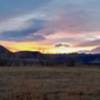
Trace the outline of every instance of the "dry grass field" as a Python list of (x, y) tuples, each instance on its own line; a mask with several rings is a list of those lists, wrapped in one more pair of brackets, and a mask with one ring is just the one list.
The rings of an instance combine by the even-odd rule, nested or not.
[(93, 69), (93, 67), (91, 68), (86, 67), (81, 68), (77, 67), (73, 68), (67, 68), (61, 67), (57, 68), (43, 67), (1, 67), (0, 70), (0, 100), (100, 100), (100, 70), (99, 68), (95, 68), (95, 65)]

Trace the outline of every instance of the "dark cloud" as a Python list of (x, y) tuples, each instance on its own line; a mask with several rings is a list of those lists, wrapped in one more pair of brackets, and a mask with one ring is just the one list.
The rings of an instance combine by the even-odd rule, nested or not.
[(24, 29), (11, 31), (7, 31), (0, 34), (0, 39), (3, 40), (11, 40), (15, 41), (13, 40), (17, 41), (22, 40), (20, 41), (27, 40), (31, 40), (36, 41), (41, 40), (46, 38), (41, 34), (41, 35), (36, 34), (39, 32), (39, 31), (43, 29), (45, 24), (45, 20), (38, 19), (34, 19), (27, 22), (31, 24), (30, 25)]
[(70, 45), (68, 44), (62, 43), (58, 43), (60, 44), (56, 44), (55, 47), (70, 47)]

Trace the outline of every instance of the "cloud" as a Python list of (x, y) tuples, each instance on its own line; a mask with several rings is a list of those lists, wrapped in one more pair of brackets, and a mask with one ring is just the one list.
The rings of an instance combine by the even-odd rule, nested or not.
[(30, 27), (31, 24), (36, 25), (38, 27), (40, 27), (40, 24), (46, 21), (46, 18), (41, 18), (44, 16), (40, 14), (35, 14), (31, 13), (33, 14), (28, 14), (24, 15), (11, 18), (7, 19), (8, 20), (4, 19), (6, 20), (0, 22), (0, 33), (8, 31), (12, 31), (26, 29), (24, 28)]
[[(5, 0), (1, 2), (1, 4), (8, 5), (9, 8), (10, 6), (12, 10), (13, 7), (13, 9), (16, 13), (16, 8), (20, 8), (17, 10), (18, 12), (22, 9), (23, 14), (24, 14), (30, 11), (31, 8), (31, 14), (33, 11), (33, 15), (36, 15), (38, 13), (44, 14), (45, 15), (50, 18), (51, 18), (51, 21), (48, 21), (46, 27), (44, 27), (48, 29), (47, 35), (49, 33), (51, 33), (52, 35), (53, 32), (64, 31), (70, 34), (72, 33), (76, 33), (76, 34), (80, 33), (95, 32), (100, 31), (99, 27), (100, 27), (99, 19), (100, 17), (100, 1), (96, 0), (77, 0), (79, 1), (67, 0), (68, 1), (64, 0), (43, 0), (42, 2), (39, 0), (22, 1), (16, 1), (10, 0), (11, 2), (11, 4), (6, 0), (6, 3), (4, 3)], [(7, 9), (2, 12), (6, 13)], [(25, 5), (22, 5), (23, 4)]]
[(90, 32), (96, 32), (100, 31), (100, 25), (99, 21), (100, 15), (100, 9), (99, 11), (100, 7), (100, 2), (96, 0), (95, 1), (93, 0), (77, 0), (79, 1), (67, 0), (68, 1), (64, 0), (54, 0), (46, 7), (44, 7), (43, 12), (44, 13), (51, 17), (53, 17), (55, 18), (51, 20), (48, 24), (48, 30), (51, 30), (55, 32), (56, 30), (56, 32), (60, 31), (64, 31), (70, 34), (73, 33), (71, 34), (77, 33), (75, 34), (80, 34), (80, 33), (82, 34)]
[(36, 41), (41, 40), (46, 38), (41, 34), (42, 35), (35, 34), (41, 30), (43, 29), (41, 28), (43, 28), (45, 24), (45, 20), (39, 19), (32, 19), (27, 21), (26, 19), (26, 22), (23, 22), (27, 24), (26, 25), (24, 28), (20, 28), (19, 26), (19, 28), (17, 27), (16, 26), (14, 30), (11, 26), (13, 26), (12, 24), (8, 29), (3, 31), (2, 33), (1, 31), (0, 38), (2, 40), (10, 40), (17, 41), (21, 40), (19, 41), (27, 40), (31, 40)]
[[(54, 41), (54, 44), (60, 42), (60, 43), (65, 42), (70, 43), (74, 45), (74, 44), (79, 42), (80, 43), (76, 45), (78, 46), (92, 46), (99, 45), (100, 41), (95, 37), (100, 35), (94, 34), (100, 31), (100, 24), (99, 20), (100, 16), (100, 1), (98, 0), (76, 0), (78, 1), (70, 0), (41, 0), (31, 0), (28, 1), (24, 0), (19, 0), (15, 1), (11, 0), (1, 0), (0, 3), (0, 16), (1, 16), (3, 20), (0, 20), (0, 39), (3, 40), (7, 40), (20, 41), (33, 39), (33, 41), (49, 39), (47, 40)], [(93, 37), (94, 40), (89, 40), (90, 36), (94, 36)], [(7, 15), (7, 19), (6, 17)]]
[(95, 39), (97, 40), (92, 40), (83, 42), (76, 45), (77, 46), (81, 47), (92, 46), (100, 46), (100, 39)]
[(60, 44), (56, 44), (55, 47), (70, 47), (70, 45), (68, 44), (62, 43), (58, 43)]
[(49, 0), (42, 0), (42, 3), (41, 0), (14, 0), (16, 1), (12, 0), (0, 0), (0, 20), (4, 20), (2, 19), (6, 20), (4, 19), (7, 18), (21, 15), (26, 14), (26, 13), (36, 11), (42, 7), (46, 5), (51, 1)]

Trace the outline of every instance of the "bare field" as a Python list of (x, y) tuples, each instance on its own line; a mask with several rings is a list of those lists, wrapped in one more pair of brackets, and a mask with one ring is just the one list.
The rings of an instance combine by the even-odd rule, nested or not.
[(95, 68), (95, 65), (93, 69), (93, 67), (91, 68), (86, 67), (80, 68), (79, 67), (71, 68), (65, 67), (67, 68), (62, 67), (56, 68), (58, 67), (52, 68), (48, 67), (0, 67), (0, 100), (100, 100), (100, 70), (99, 68)]

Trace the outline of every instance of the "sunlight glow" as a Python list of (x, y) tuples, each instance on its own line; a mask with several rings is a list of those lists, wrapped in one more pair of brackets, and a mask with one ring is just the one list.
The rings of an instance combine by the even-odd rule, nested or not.
[(56, 47), (52, 45), (46, 45), (48, 44), (44, 45), (39, 43), (39, 44), (32, 42), (13, 42), (5, 41), (7, 42), (3, 41), (0, 41), (0, 43), (8, 49), (13, 52), (20, 51), (38, 51), (42, 53), (55, 54), (61, 53), (62, 54), (67, 53), (71, 53), (81, 51), (90, 51), (96, 47), (89, 46), (91, 47), (66, 47), (62, 46), (60, 47)]

